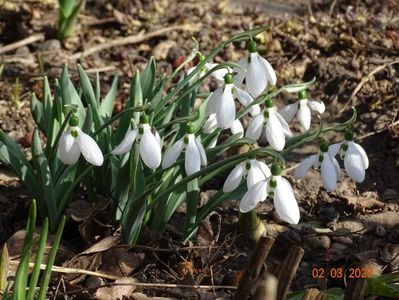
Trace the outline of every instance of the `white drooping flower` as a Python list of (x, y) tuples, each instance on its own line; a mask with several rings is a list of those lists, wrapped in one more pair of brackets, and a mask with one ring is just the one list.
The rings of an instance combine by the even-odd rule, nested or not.
[(265, 128), (265, 132), (266, 138), (268, 142), (274, 150), (278, 151), (282, 151), (285, 145), (285, 138), (292, 136), (292, 134), (286, 122), (279, 113), (275, 111), (274, 105), (272, 99), (267, 99), (265, 102), (266, 109), (263, 111), (250, 121), (246, 132), (245, 137), (252, 139), (256, 141), (260, 138), (263, 128)]
[(257, 49), (256, 42), (252, 40), (248, 42), (248, 47), (249, 55), (238, 62), (243, 68), (235, 68), (234, 71), (236, 74), (236, 83), (242, 83), (245, 78), (246, 85), (249, 92), (253, 97), (257, 97), (267, 88), (268, 84), (275, 85), (277, 80), (275, 72), (269, 62), (258, 54)]
[(96, 166), (100, 166), (103, 164), (104, 158), (101, 150), (94, 139), (82, 131), (78, 126), (79, 120), (75, 115), (72, 115), (69, 121), (69, 127), (66, 132), (62, 133), (59, 142), (59, 149), (60, 159), (64, 164), (69, 165), (73, 164), (77, 162), (81, 153), (87, 161), (92, 164)]
[[(216, 118), (216, 114), (211, 114), (208, 118), (207, 120), (202, 127), (204, 133), (210, 134), (211, 133), (218, 129), (218, 126)], [(244, 129), (239, 119), (236, 119), (233, 123), (231, 127), (229, 128), (232, 134), (239, 134), (239, 138), (243, 137), (244, 133)]]
[[(216, 63), (205, 63), (201, 70), (190, 79), (189, 82), (190, 86), (192, 84), (201, 77), (214, 68), (218, 66), (218, 64)], [(220, 83), (224, 82), (224, 77), (227, 73), (232, 71), (231, 68), (221, 68), (214, 71), (210, 74), (211, 77), (215, 79)], [(187, 76), (191, 74), (197, 67), (196, 65), (195, 67), (189, 68), (186, 73), (187, 73)], [(200, 56), (200, 61), (201, 61), (206, 58), (202, 56), (201, 58)], [(182, 77), (181, 80), (183, 79)]]
[(271, 176), (271, 172), (269, 168), (265, 163), (261, 161), (257, 161), (253, 156), (249, 159), (239, 164), (231, 171), (226, 180), (223, 186), (223, 192), (229, 192), (234, 191), (241, 183), (242, 179), (246, 177), (247, 187), (249, 189), (254, 185), (260, 181), (266, 179)]
[(291, 122), (296, 114), (300, 123), (305, 130), (309, 130), (311, 122), (311, 110), (315, 111), (321, 115), (325, 110), (325, 106), (323, 102), (308, 100), (308, 95), (306, 91), (307, 90), (303, 90), (298, 93), (299, 100), (297, 102), (288, 105), (281, 109), (279, 112), (284, 119), (285, 119), (287, 123)]
[(353, 134), (350, 130), (345, 133), (345, 141), (336, 144), (330, 145), (331, 151), (331, 155), (334, 156), (339, 152), (341, 157), (344, 161), (344, 166), (348, 176), (356, 182), (359, 183), (363, 182), (365, 178), (365, 171), (369, 165), (369, 161), (366, 153), (364, 149), (358, 144), (353, 141)]
[[(210, 96), (206, 108), (206, 113), (209, 117), (209, 115), (215, 114), (218, 127), (222, 129), (227, 129), (233, 126), (233, 124), (236, 118), (236, 111), (234, 99), (238, 99), (242, 105), (247, 106), (254, 100), (248, 93), (234, 85), (234, 77), (231, 73), (227, 73), (224, 77), (224, 86), (217, 88)], [(252, 105), (249, 112), (253, 115), (257, 115), (260, 110), (259, 105)]]
[(333, 150), (333, 146), (330, 146), (326, 143), (322, 143), (320, 146), (320, 153), (312, 155), (303, 160), (296, 169), (293, 176), (297, 179), (302, 179), (313, 166), (316, 169), (320, 168), (321, 177), (323, 186), (326, 190), (331, 192), (335, 190), (337, 183), (341, 177), (341, 171), (338, 162), (335, 158), (332, 152)]
[(207, 163), (207, 159), (205, 151), (198, 137), (196, 138), (194, 134), (195, 130), (192, 124), (188, 122), (186, 130), (187, 134), (179, 140), (168, 149), (165, 154), (162, 163), (162, 168), (167, 168), (171, 166), (178, 158), (183, 150), (185, 150), (185, 170), (187, 175), (189, 176), (200, 170), (201, 166), (205, 166)]
[(273, 199), (275, 208), (278, 215), (285, 222), (292, 224), (298, 224), (300, 217), (299, 208), (291, 185), (288, 180), (281, 176), (281, 167), (277, 164), (273, 164), (271, 170), (271, 176), (254, 184), (244, 195), (240, 203), (240, 211), (244, 213), (250, 212), (252, 210), (256, 207), (258, 203), (264, 201), (269, 196)]
[(153, 134), (153, 130), (149, 124), (149, 119), (147, 115), (144, 114), (140, 116), (140, 124), (137, 129), (133, 129), (127, 132), (124, 138), (120, 144), (112, 151), (112, 154), (119, 155), (125, 154), (131, 149), (133, 144), (136, 140), (139, 144), (139, 150), (140, 156), (145, 165), (152, 169), (156, 169), (161, 163), (161, 140), (158, 133), (155, 129)]

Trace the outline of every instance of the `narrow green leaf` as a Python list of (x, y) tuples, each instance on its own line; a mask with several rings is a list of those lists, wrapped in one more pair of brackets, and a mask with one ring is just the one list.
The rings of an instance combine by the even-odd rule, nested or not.
[(69, 77), (67, 65), (65, 63), (61, 76), (61, 85), (62, 105), (61, 107), (66, 104), (72, 104), (77, 106), (77, 116), (82, 123), (85, 118), (85, 110), (80, 98), (80, 97), (72, 83)]
[(27, 300), (33, 300), (36, 292), (36, 286), (39, 278), (40, 272), (40, 265), (41, 265), (46, 247), (46, 243), (48, 234), (48, 227), (49, 225), (48, 218), (45, 218), (42, 227), (42, 229), (40, 233), (37, 250), (35, 256), (35, 260), (33, 269), (31, 274), (28, 293), (27, 296)]
[(42, 132), (46, 133), (47, 126), (46, 123), (46, 118), (45, 114), (44, 105), (37, 98), (34, 92), (31, 96), (30, 106), (31, 112), (36, 124), (37, 124)]
[(198, 178), (195, 179), (187, 183), (186, 188), (187, 196), (186, 201), (187, 207), (185, 223), (185, 228), (184, 232), (186, 236), (188, 233), (193, 231), (195, 226), (199, 195), (200, 192), (198, 182)]
[(93, 113), (93, 120), (96, 128), (100, 126), (103, 123), (100, 116), (99, 109), (99, 102), (96, 101), (96, 97), (92, 86), (89, 78), (87, 74), (84, 70), (81, 65), (78, 65), (78, 71), (82, 88), (84, 99), (86, 100), (87, 104), (91, 106)]
[(118, 77), (119, 76), (115, 75), (110, 89), (103, 101), (100, 105), (100, 109), (99, 107), (100, 114), (103, 118), (104, 119), (112, 116), (115, 101), (118, 89)]
[(63, 216), (56, 232), (50, 253), (48, 257), (47, 265), (41, 282), (40, 287), (39, 293), (37, 299), (40, 300), (44, 300), (46, 296), (46, 294), (48, 287), (52, 270), (51, 270), (54, 263), (60, 242), (64, 227), (66, 218), (67, 217)]
[(38, 199), (41, 201), (45, 201), (45, 205), (47, 209), (47, 213), (41, 212), (48, 216), (50, 220), (50, 228), (54, 231), (58, 220), (58, 210), (56, 205), (57, 199), (55, 198), (54, 185), (51, 172), (48, 163), (46, 156), (45, 156), (42, 148), (40, 139), (39, 134), (37, 129), (35, 129), (33, 134), (32, 143), (32, 149), (33, 161), (41, 181), (42, 186), (44, 189), (45, 197), (42, 199)]
[(154, 57), (151, 56), (146, 68), (143, 72), (141, 78), (141, 85), (142, 95), (143, 99), (150, 101), (153, 97), (153, 90), (155, 85), (156, 67), (156, 63)]
[(96, 71), (95, 89), (95, 95), (96, 103), (100, 103), (101, 91), (101, 89), (100, 76), (98, 71)]
[(32, 244), (33, 242), (33, 235), (36, 222), (37, 213), (36, 206), (36, 201), (32, 200), (29, 211), (23, 246), (23, 255), (19, 265), (18, 266), (15, 277), (13, 299), (18, 300), (25, 300), (26, 296), (26, 292), (28, 276), (29, 264)]

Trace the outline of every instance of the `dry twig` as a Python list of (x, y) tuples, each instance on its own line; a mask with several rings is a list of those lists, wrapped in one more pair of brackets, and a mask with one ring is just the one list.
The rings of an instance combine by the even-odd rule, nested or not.
[(19, 48), (33, 43), (35, 42), (44, 40), (44, 35), (40, 33), (41, 34), (36, 34), (28, 37), (17, 42), (9, 44), (0, 48), (0, 54), (2, 54)]
[(366, 83), (370, 80), (371, 80), (373, 75), (381, 71), (387, 67), (399, 63), (399, 59), (392, 61), (379, 66), (374, 69), (367, 75), (363, 77), (357, 86), (356, 86), (348, 100), (344, 106), (340, 111), (340, 113), (341, 113), (347, 109), (349, 105), (351, 106), (355, 106), (357, 102), (353, 100), (354, 98), (363, 86)]

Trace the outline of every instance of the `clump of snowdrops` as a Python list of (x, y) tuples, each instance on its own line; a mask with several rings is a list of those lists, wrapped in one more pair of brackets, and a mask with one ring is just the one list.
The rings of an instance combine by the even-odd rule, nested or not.
[[(205, 56), (196, 47), (184, 62), (170, 75), (157, 78), (155, 61), (151, 58), (146, 69), (133, 78), (128, 98), (121, 113), (112, 115), (118, 84), (116, 76), (108, 93), (102, 99), (99, 74), (95, 76), (94, 85), (83, 69), (78, 65), (79, 83), (76, 89), (71, 81), (66, 65), (60, 79), (54, 82), (54, 94), (46, 77), (42, 101), (32, 94), (31, 109), (38, 128), (34, 131), (32, 149), (32, 163), (26, 159), (21, 149), (4, 132), (0, 133), (0, 161), (15, 170), (37, 201), (40, 214), (49, 218), (51, 230), (55, 229), (65, 209), (79, 187), (84, 188), (90, 200), (95, 194), (102, 194), (113, 199), (113, 213), (115, 220), (121, 223), (123, 240), (128, 243), (136, 243), (144, 226), (161, 233), (179, 205), (186, 203), (185, 224), (183, 230), (184, 240), (188, 240), (195, 232), (201, 221), (224, 201), (239, 200), (239, 208), (242, 213), (254, 212), (255, 207), (267, 198), (272, 199), (277, 213), (281, 220), (293, 224), (300, 222), (300, 213), (291, 184), (282, 174), (287, 154), (304, 144), (321, 141), (322, 134), (328, 131), (343, 132), (343, 140), (332, 144), (322, 140), (319, 153), (304, 159), (293, 174), (299, 179), (304, 177), (311, 167), (319, 169), (325, 190), (333, 191), (342, 176), (337, 157), (343, 160), (346, 173), (357, 182), (362, 182), (368, 165), (367, 156), (361, 146), (355, 143), (353, 129), (356, 113), (347, 122), (330, 127), (324, 127), (320, 116), (325, 110), (324, 104), (311, 98), (307, 90), (315, 81), (278, 87), (278, 78), (271, 64), (258, 53), (255, 37), (266, 28), (260, 28), (241, 33), (222, 43)], [(228, 43), (246, 41), (248, 53), (238, 62), (213, 63), (213, 59)], [(224, 185), (200, 209), (198, 205), (201, 187), (221, 174), (228, 174)], [(297, 94), (298, 100), (280, 109), (279, 97), (282, 92)], [(200, 86), (207, 77), (214, 80), (218, 87), (212, 92), (204, 95)], [(249, 151), (226, 157), (226, 150), (239, 145), (249, 145)], [(295, 136), (288, 125), (296, 117), (303, 128), (303, 132)], [(182, 70), (196, 56), (200, 63), (186, 72)], [(251, 120), (245, 129), (240, 120), (249, 114)], [(223, 130), (229, 130), (231, 135), (222, 141), (219, 137)], [(318, 115), (318, 125), (312, 128), (311, 115)]]

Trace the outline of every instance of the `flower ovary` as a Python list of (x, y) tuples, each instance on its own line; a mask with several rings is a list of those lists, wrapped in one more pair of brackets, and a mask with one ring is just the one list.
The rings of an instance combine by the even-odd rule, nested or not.
[(234, 83), (234, 75), (231, 73), (227, 73), (224, 77), (225, 84), (230, 84)]
[(250, 40), (247, 45), (247, 50), (251, 53), (256, 53), (257, 51), (257, 45), (255, 41), (254, 40)]
[(302, 90), (298, 92), (298, 96), (299, 100), (303, 100), (308, 99), (308, 94), (306, 90)]
[(74, 114), (70, 117), (69, 122), (69, 126), (74, 126), (72, 127), (78, 126), (79, 122), (79, 118), (75, 115)]

